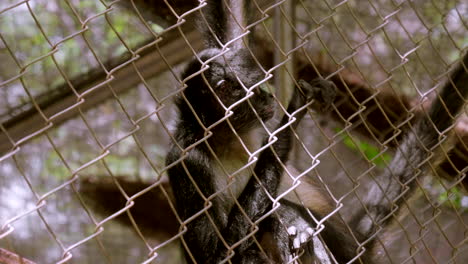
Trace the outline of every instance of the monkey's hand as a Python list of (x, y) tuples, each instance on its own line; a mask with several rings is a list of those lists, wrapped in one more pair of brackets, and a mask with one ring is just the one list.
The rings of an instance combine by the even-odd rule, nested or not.
[(337, 92), (337, 88), (333, 82), (326, 80), (322, 78), (317, 78), (309, 82), (301, 79), (298, 83), (300, 84), (301, 91), (306, 98), (307, 102), (314, 100), (314, 104), (317, 106), (320, 111), (326, 111), (330, 108), (332, 104), (335, 99)]

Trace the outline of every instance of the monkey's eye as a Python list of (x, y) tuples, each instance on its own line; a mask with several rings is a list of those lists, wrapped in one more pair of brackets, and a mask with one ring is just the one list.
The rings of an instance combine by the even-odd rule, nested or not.
[(227, 82), (223, 79), (219, 81), (216, 83), (216, 88), (224, 88), (227, 84)]

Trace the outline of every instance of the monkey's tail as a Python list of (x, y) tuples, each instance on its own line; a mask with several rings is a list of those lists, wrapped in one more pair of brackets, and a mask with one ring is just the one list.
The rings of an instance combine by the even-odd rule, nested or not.
[(436, 126), (438, 131), (443, 132), (452, 125), (456, 116), (464, 105), (466, 97), (468, 93), (468, 52), (463, 58), (463, 59), (453, 72), (429, 111), (429, 116)]
[[(398, 211), (406, 197), (412, 194), (416, 186), (416, 177), (425, 174), (426, 163), (432, 159), (431, 153), (440, 143), (442, 137), (453, 124), (458, 114), (465, 105), (465, 99), (468, 95), (468, 54), (465, 54), (459, 65), (454, 70), (427, 112), (410, 130), (403, 140), (388, 167), (377, 179), (377, 183), (372, 186), (366, 197), (365, 207), (354, 216), (352, 223), (364, 239), (371, 238), (377, 230), (386, 226), (391, 222), (390, 220)], [(377, 243), (371, 241), (370, 252), (372, 252)]]
[[(244, 32), (244, 28), (246, 25), (246, 8), (250, 5), (244, 1), (228, 0), (205, 0), (203, 3), (207, 4), (201, 8), (201, 16), (200, 16), (197, 23), (200, 30), (203, 33), (207, 48), (219, 48), (229, 42), (240, 37)], [(236, 49), (242, 48), (243, 44), (242, 40), (240, 39), (233, 42), (230, 46)]]
[(203, 34), (203, 38), (205, 41), (205, 45), (209, 48), (221, 48), (220, 43), (225, 43), (226, 39), (225, 32), (227, 17), (225, 11), (223, 7), (223, 0), (206, 0), (200, 3), (205, 5), (201, 9), (201, 14), (197, 20), (197, 25), (199, 29)]

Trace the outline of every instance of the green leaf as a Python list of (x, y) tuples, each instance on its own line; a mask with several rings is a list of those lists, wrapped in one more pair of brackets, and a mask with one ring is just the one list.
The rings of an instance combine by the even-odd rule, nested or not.
[[(343, 134), (342, 142), (349, 148), (356, 151), (362, 152), (368, 160), (372, 162), (379, 167), (385, 167), (387, 162), (391, 160), (392, 156), (387, 153), (381, 153), (381, 150), (377, 147), (365, 141), (355, 139), (353, 140), (348, 134)], [(339, 132), (343, 130), (340, 128), (336, 128), (334, 131)]]

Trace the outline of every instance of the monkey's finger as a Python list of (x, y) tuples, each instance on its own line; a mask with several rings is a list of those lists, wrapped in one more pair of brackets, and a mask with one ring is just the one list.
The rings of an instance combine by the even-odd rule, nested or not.
[(296, 236), (298, 237), (294, 238), (293, 243), (293, 248), (295, 249), (299, 249), (301, 247), (301, 243), (300, 236)]
[(301, 79), (298, 83), (300, 85), (301, 89), (305, 96), (307, 101), (315, 100), (318, 105), (319, 110), (326, 111), (330, 109), (336, 97), (338, 88), (336, 86), (333, 82), (320, 78), (316, 78), (310, 82)]
[(297, 232), (297, 228), (295, 226), (291, 226), (287, 228), (287, 231), (290, 236), (295, 236)]
[(301, 245), (305, 244), (309, 239), (311, 237), (308, 235), (309, 234), (304, 232), (300, 234), (299, 237)]

